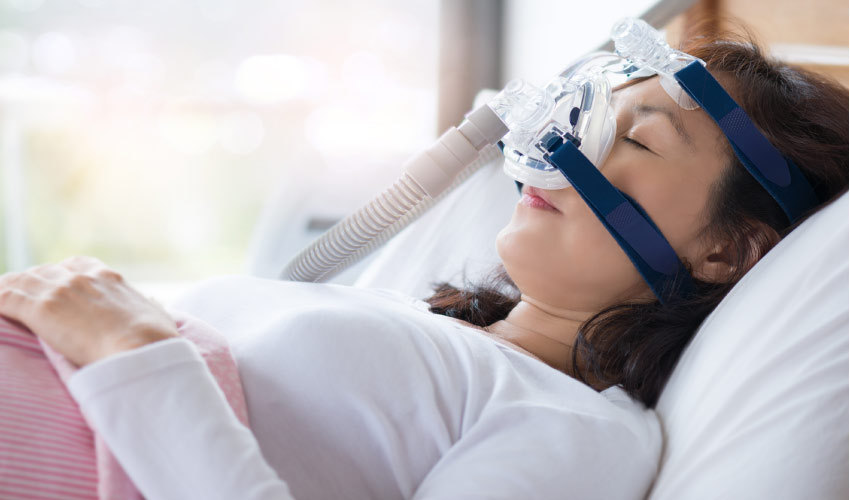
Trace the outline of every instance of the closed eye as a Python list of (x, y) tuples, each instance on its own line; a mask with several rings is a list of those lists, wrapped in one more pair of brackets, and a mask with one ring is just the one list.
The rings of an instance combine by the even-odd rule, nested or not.
[(622, 138), (623, 142), (627, 143), (633, 146), (647, 151), (652, 152), (650, 149), (641, 143), (629, 137), (624, 137)]

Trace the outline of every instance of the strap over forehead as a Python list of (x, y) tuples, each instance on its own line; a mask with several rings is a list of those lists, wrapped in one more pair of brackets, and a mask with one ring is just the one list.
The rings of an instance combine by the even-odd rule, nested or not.
[(738, 159), (776, 201), (785, 213), (790, 223), (794, 222), (804, 213), (818, 204), (818, 200), (811, 186), (797, 166), (789, 159), (781, 154), (757, 128), (745, 111), (739, 106), (699, 61), (694, 61), (674, 74), (681, 87), (700, 105), (717, 124), (729, 140)]

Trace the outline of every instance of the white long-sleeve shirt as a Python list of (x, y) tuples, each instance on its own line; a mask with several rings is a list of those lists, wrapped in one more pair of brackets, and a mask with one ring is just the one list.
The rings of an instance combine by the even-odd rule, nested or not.
[(172, 306), (201, 318), (227, 336), (241, 373), (253, 433), (238, 423), (193, 346), (185, 339), (170, 339), (106, 358), (81, 369), (70, 381), (69, 390), (147, 499), (245, 499), (536, 498), (626, 499), (643, 498), (657, 470), (662, 438), (656, 415), (615, 387), (600, 393), (533, 358), (446, 317), (431, 314), (426, 303), (390, 291), (276, 281), (240, 276), (206, 281)]

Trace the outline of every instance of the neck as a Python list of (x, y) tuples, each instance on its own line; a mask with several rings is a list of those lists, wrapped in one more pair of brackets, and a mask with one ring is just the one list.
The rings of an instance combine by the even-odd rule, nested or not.
[(590, 313), (554, 308), (522, 294), (520, 301), (511, 311), (506, 319), (494, 323), (486, 328), (488, 332), (523, 349), (559, 371), (572, 375), (571, 363), (572, 351), (579, 327), (590, 315)]

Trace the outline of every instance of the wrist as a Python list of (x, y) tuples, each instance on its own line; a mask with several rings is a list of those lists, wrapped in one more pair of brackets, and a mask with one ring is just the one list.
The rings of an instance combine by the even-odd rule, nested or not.
[(134, 350), (153, 343), (178, 337), (177, 331), (167, 332), (159, 330), (145, 330), (111, 339), (107, 342), (95, 353), (88, 359), (81, 366), (91, 363), (122, 352)]

